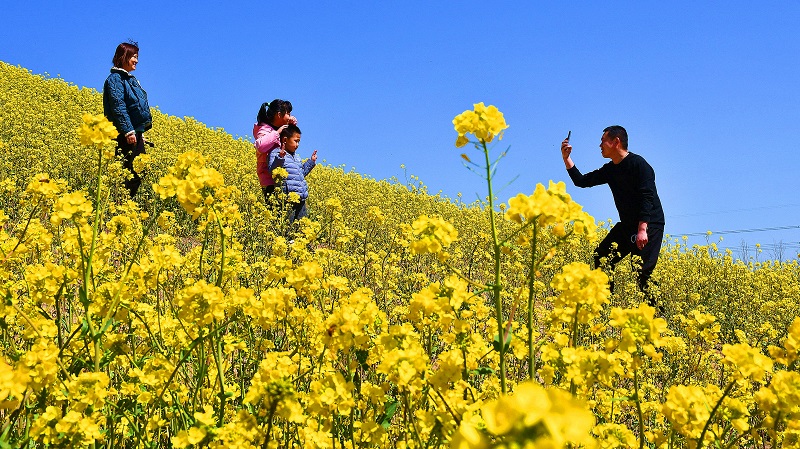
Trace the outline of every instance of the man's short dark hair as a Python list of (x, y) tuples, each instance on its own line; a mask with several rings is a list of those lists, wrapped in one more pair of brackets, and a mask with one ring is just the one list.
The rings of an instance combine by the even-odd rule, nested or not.
[(619, 138), (621, 143), (622, 148), (626, 150), (628, 149), (628, 136), (626, 130), (622, 126), (616, 125), (611, 126), (607, 127), (603, 130), (604, 133), (608, 133), (608, 139), (612, 140), (615, 138)]
[(281, 138), (290, 138), (294, 136), (296, 134), (302, 134), (298, 126), (293, 124), (288, 124), (285, 129), (281, 132)]

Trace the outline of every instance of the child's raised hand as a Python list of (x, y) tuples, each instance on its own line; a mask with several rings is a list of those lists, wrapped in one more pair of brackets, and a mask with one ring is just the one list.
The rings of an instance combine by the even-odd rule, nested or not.
[(317, 158), (317, 150), (314, 150), (311, 156), (311, 160), (314, 162), (316, 162)]
[(276, 131), (279, 135), (286, 129), (288, 125), (281, 125)]
[(279, 156), (280, 158), (284, 158), (286, 154), (286, 151), (284, 147), (282, 145), (281, 148), (279, 152)]

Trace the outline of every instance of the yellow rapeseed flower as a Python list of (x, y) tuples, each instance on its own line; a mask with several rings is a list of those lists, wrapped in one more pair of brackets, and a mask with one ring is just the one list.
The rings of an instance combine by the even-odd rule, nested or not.
[[(496, 439), (503, 442), (505, 447), (542, 447), (563, 448), (578, 445), (594, 446), (595, 441), (590, 432), (595, 424), (595, 418), (582, 402), (575, 399), (567, 392), (553, 388), (546, 389), (534, 382), (525, 382), (518, 385), (515, 391), (485, 405), (481, 409), (486, 432)], [(460, 444), (455, 447), (468, 448), (484, 447), (484, 439), (473, 434), (473, 425), (465, 420), (462, 424), (458, 436), (453, 440)]]
[(144, 153), (146, 154), (141, 154), (137, 156), (134, 160), (133, 165), (135, 172), (140, 174), (144, 173), (152, 163), (152, 155)]
[(474, 109), (465, 111), (454, 118), (453, 124), (458, 136), (456, 143), (456, 147), (462, 147), (468, 143), (467, 133), (472, 133), (481, 143), (490, 143), (496, 135), (501, 140), (503, 131), (508, 128), (502, 113), (493, 105), (486, 107), (482, 101), (481, 103), (474, 104)]
[(23, 366), (17, 369), (8, 364), (0, 357), (0, 409), (15, 409), (21, 401), (30, 381), (27, 371)]
[(281, 167), (277, 167), (271, 172), (272, 174), (273, 179), (278, 183), (279, 183), (285, 180), (288, 176), (288, 172), (285, 168)]
[(553, 316), (558, 320), (570, 323), (577, 312), (579, 323), (587, 323), (601, 312), (603, 306), (608, 303), (610, 295), (608, 283), (608, 276), (600, 269), (593, 269), (587, 264), (580, 262), (573, 262), (562, 267), (561, 272), (555, 275), (551, 282), (551, 287), (561, 293), (555, 298)]
[(758, 348), (754, 348), (746, 343), (740, 343), (732, 345), (723, 345), (722, 352), (725, 356), (724, 363), (735, 368), (737, 377), (748, 379), (758, 382), (762, 382), (767, 373), (771, 373), (773, 368), (773, 361), (768, 357), (762, 354)]
[(710, 413), (716, 401), (721, 394), (718, 388), (709, 385), (711, 398), (704, 389), (698, 386), (674, 385), (669, 390), (665, 402), (662, 407), (662, 412), (679, 433), (689, 438), (699, 438), (703, 428), (710, 417)]
[(611, 319), (609, 324), (621, 330), (621, 337), (619, 343), (619, 349), (623, 351), (634, 352), (641, 349), (649, 356), (659, 357), (653, 348), (661, 346), (661, 336), (667, 329), (667, 322), (662, 318), (655, 318), (655, 308), (641, 302), (638, 307), (629, 309), (615, 308), (611, 311)]
[(417, 238), (410, 245), (412, 254), (438, 254), (446, 247), (450, 246), (457, 238), (458, 234), (457, 230), (449, 223), (444, 219), (437, 217), (430, 217), (426, 215), (421, 215), (412, 225), (413, 236)]
[(82, 117), (82, 122), (78, 129), (78, 134), (82, 145), (89, 146), (93, 146), (101, 148), (112, 143), (113, 139), (117, 137), (118, 133), (114, 125), (103, 114), (94, 115), (86, 113)]

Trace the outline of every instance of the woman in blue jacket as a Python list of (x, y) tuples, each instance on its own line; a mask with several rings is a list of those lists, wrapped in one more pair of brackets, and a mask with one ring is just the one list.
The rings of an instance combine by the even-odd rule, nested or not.
[(139, 49), (137, 43), (120, 43), (115, 52), (111, 72), (104, 83), (103, 96), (104, 114), (115, 126), (119, 133), (117, 140), (117, 154), (122, 156), (124, 168), (131, 172), (132, 178), (125, 181), (125, 186), (129, 191), (132, 199), (135, 195), (142, 181), (133, 168), (133, 162), (136, 156), (145, 153), (144, 145), (143, 132), (152, 127), (152, 118), (146, 94), (138, 80), (130, 73), (136, 69)]

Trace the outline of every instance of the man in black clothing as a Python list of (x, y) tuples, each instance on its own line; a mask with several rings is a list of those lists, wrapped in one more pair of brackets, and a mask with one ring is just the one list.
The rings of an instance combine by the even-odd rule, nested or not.
[[(663, 237), (665, 218), (656, 188), (654, 171), (643, 157), (628, 151), (628, 138), (626, 130), (620, 126), (610, 126), (603, 130), (600, 146), (602, 156), (611, 160), (600, 168), (583, 175), (575, 165), (570, 156), (572, 148), (567, 137), (561, 144), (562, 156), (569, 174), (575, 186), (583, 188), (604, 184), (609, 184), (621, 220), (610, 231), (594, 252), (594, 266), (598, 268), (605, 257), (612, 267), (628, 254), (639, 256), (643, 261), (638, 273), (639, 288), (644, 292), (651, 306), (655, 306), (655, 302), (651, 295), (647, 295), (647, 283), (656, 265)], [(611, 247), (616, 242), (616, 251)]]

